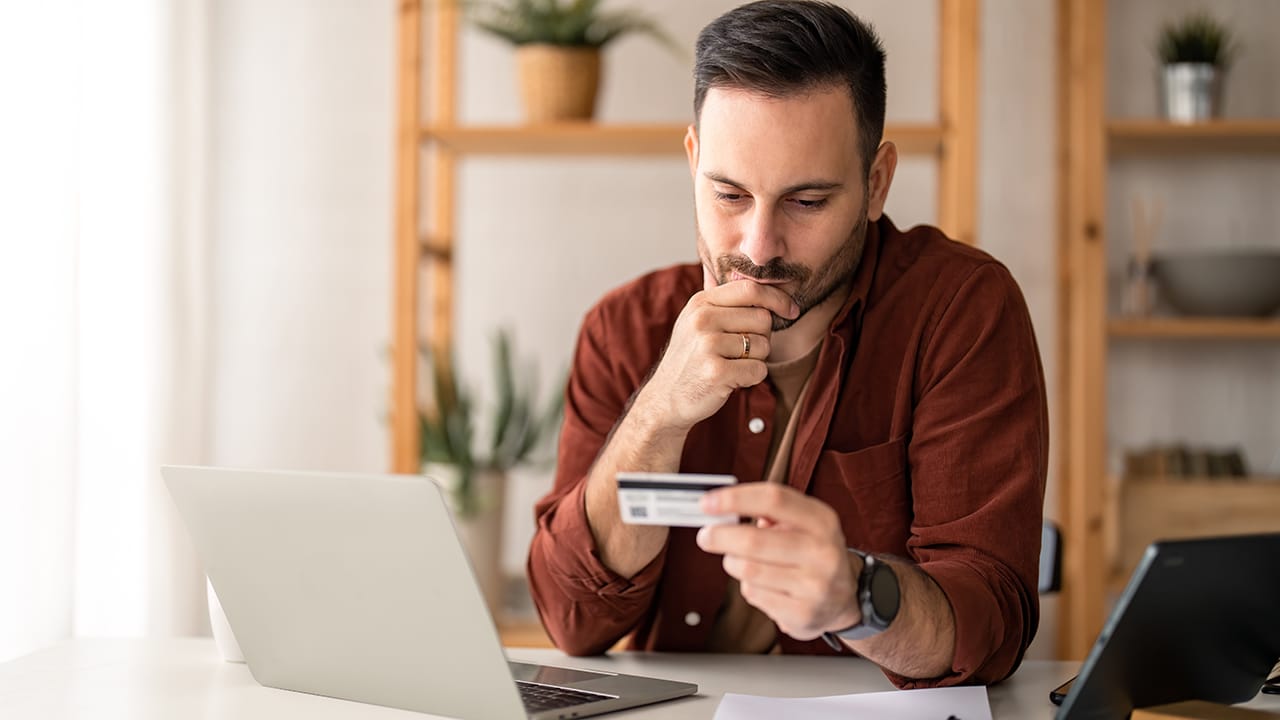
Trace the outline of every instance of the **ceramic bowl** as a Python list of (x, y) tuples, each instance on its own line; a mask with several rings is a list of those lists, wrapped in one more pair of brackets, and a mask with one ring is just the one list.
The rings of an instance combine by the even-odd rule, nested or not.
[(1268, 316), (1280, 309), (1280, 250), (1222, 250), (1213, 251), (1169, 253), (1152, 256), (1151, 270), (1161, 296), (1175, 309), (1184, 314), (1206, 316)]

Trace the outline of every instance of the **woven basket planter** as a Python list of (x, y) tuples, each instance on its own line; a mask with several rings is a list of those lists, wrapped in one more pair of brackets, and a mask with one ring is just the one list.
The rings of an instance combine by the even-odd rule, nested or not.
[(531, 123), (590, 120), (594, 114), (600, 71), (600, 49), (591, 47), (571, 47), (541, 44), (519, 46), (516, 51), (519, 79), (527, 121)]

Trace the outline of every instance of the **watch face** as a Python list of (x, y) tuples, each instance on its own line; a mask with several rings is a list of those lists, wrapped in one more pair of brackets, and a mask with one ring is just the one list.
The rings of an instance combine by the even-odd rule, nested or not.
[(893, 621), (899, 609), (900, 597), (899, 585), (893, 570), (886, 565), (879, 564), (870, 579), (870, 596), (873, 608), (877, 617), (886, 622)]

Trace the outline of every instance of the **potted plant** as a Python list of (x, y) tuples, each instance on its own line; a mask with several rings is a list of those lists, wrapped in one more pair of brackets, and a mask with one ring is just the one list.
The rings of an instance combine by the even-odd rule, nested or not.
[(445, 487), (460, 535), (489, 607), (496, 612), (501, 606), (503, 578), (501, 564), (502, 528), (508, 472), (517, 464), (534, 462), (558, 432), (564, 401), (563, 392), (554, 391), (540, 408), (535, 369), (526, 363), (518, 375), (508, 332), (499, 330), (493, 342), (493, 378), (496, 395), (487, 441), (481, 449), (477, 428), (480, 413), (471, 392), (460, 383), (452, 362), (424, 352), (433, 384), (432, 401), (419, 412), (422, 470)]
[(515, 45), (519, 79), (527, 120), (533, 123), (569, 120), (588, 120), (593, 117), (600, 76), (601, 48), (616, 39), (630, 33), (648, 34), (675, 49), (675, 44), (650, 18), (632, 11), (605, 12), (600, 9), (601, 0), (509, 0), (504, 3), (477, 3), (473, 6), (473, 20), (478, 27)]
[(1219, 116), (1221, 112), (1221, 90), (1225, 74), (1236, 52), (1232, 31), (1205, 11), (1186, 16), (1181, 21), (1166, 23), (1158, 38), (1157, 53), (1163, 64), (1161, 86), (1164, 117), (1174, 122), (1187, 123), (1202, 121)]

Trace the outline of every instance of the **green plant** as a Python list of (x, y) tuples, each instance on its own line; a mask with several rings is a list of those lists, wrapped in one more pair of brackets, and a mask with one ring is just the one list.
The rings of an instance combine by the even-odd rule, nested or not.
[(433, 385), (433, 403), (419, 412), (421, 458), (424, 463), (442, 463), (457, 466), (459, 476), (454, 498), (459, 515), (473, 516), (481, 509), (474, 485), (475, 472), (483, 470), (506, 471), (520, 462), (534, 459), (534, 453), (545, 445), (557, 434), (564, 407), (563, 383), (547, 399), (543, 408), (539, 410), (537, 375), (532, 365), (525, 364), (520, 375), (516, 372), (512, 341), (504, 329), (494, 336), (493, 347), (495, 403), (488, 445), (483, 451), (477, 448), (477, 407), (471, 392), (460, 383), (451, 360), (443, 360), (424, 350)]
[(628, 33), (648, 34), (676, 51), (679, 47), (653, 20), (642, 14), (628, 10), (605, 12), (600, 9), (601, 0), (509, 0), (505, 3), (478, 2), (473, 4), (473, 20), (478, 27), (515, 45), (536, 44), (599, 48)]
[(1226, 68), (1237, 52), (1232, 31), (1209, 14), (1203, 11), (1186, 16), (1180, 21), (1166, 23), (1158, 38), (1157, 53), (1164, 64), (1187, 63), (1204, 63)]

